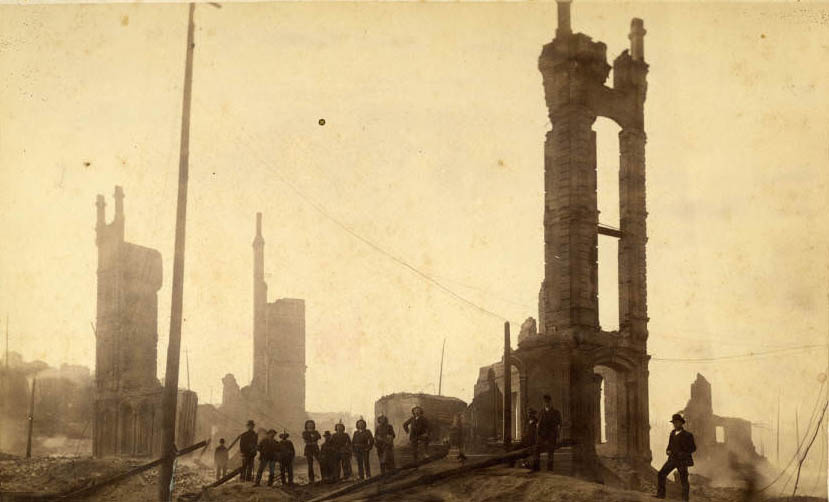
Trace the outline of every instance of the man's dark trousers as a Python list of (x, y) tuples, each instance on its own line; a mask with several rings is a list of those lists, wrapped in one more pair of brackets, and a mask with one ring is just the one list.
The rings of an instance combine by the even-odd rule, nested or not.
[(540, 468), (541, 461), (540, 457), (542, 452), (546, 452), (548, 456), (547, 465), (547, 471), (553, 471), (554, 463), (554, 457), (557, 441), (557, 436), (555, 436), (545, 438), (539, 437), (535, 446), (534, 458), (532, 466), (533, 470), (539, 470)]
[(253, 472), (254, 468), (255, 454), (252, 456), (243, 455), (242, 460), (242, 468), (240, 477), (242, 481), (253, 481)]
[(683, 462), (679, 462), (674, 459), (669, 458), (658, 473), (658, 480), (657, 497), (664, 498), (666, 490), (666, 480), (668, 475), (675, 469), (678, 471), (682, 488), (682, 500), (688, 501), (690, 489), (689, 482), (688, 466)]

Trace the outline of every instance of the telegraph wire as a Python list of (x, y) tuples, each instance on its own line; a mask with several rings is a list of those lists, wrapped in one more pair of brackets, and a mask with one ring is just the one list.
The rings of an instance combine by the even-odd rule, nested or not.
[[(764, 492), (778, 482), (793, 464), (798, 455), (800, 449), (803, 445), (813, 422), (822, 399), (821, 395), (825, 384), (825, 382), (821, 382), (817, 396), (817, 397), (803, 440), (798, 439), (798, 445), (794, 455), (788, 463), (778, 475), (770, 482), (762, 488), (758, 489), (758, 493)], [(792, 478), (790, 474), (789, 479)]]
[(476, 303), (451, 289), (435, 278), (416, 267), (367, 238), (360, 234), (345, 223), (328, 212), (326, 208), (302, 191), (293, 183), (283, 176), (279, 169), (260, 155), (253, 147), (253, 137), (239, 129), (236, 140), (241, 140), (242, 135), (247, 138), (246, 144), (248, 151), (254, 155), (255, 159), (281, 182), (316, 211), (331, 222), (356, 239), (410, 271), (438, 288), (453, 298), (483, 313), (503, 321), (508, 321), (506, 317), (490, 310)]
[(763, 356), (788, 352), (805, 352), (819, 348), (826, 348), (829, 344), (817, 344), (813, 345), (809, 345), (785, 347), (767, 351), (753, 352), (723, 356), (702, 358), (674, 358), (652, 357), (650, 360), (662, 362), (710, 362), (724, 360), (736, 360)]

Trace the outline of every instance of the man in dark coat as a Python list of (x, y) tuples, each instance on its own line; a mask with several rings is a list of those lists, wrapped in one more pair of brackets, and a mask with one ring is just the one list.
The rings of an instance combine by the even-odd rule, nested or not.
[(683, 429), (685, 421), (681, 415), (675, 413), (671, 419), (674, 429), (670, 434), (666, 451), (668, 458), (658, 474), (658, 485), (656, 498), (665, 498), (667, 476), (675, 469), (678, 471), (682, 488), (682, 499), (688, 502), (690, 490), (688, 468), (693, 465), (692, 455), (696, 450), (693, 434)]
[(259, 454), (259, 465), (256, 477), (255, 486), (259, 486), (261, 481), (262, 475), (266, 465), (269, 470), (268, 486), (272, 486), (275, 470), (275, 465), (279, 457), (279, 445), (275, 438), (276, 431), (272, 429), (267, 431), (266, 437), (258, 444)]
[[(321, 438), (320, 434), (316, 429), (314, 420), (306, 420), (302, 435), (305, 445), (303, 452), (307, 462), (309, 483), (314, 483), (315, 478), (314, 467), (314, 460), (315, 458), (320, 465), (320, 469), (322, 469), (322, 465), (320, 455), (320, 450), (318, 442)], [(320, 472), (321, 478), (325, 478)]]
[(383, 414), (377, 417), (375, 433), (375, 442), (378, 459), (380, 464), (381, 474), (383, 474), (390, 470), (395, 468), (394, 455), (394, 445), (395, 433), (392, 425), (388, 423), (388, 419)]
[(287, 475), (287, 485), (293, 486), (293, 462), (295, 455), (295, 449), (293, 444), (289, 439), (289, 434), (285, 430), (280, 436), (279, 447), (280, 479), (283, 486), (286, 485), (286, 473)]
[(345, 431), (345, 425), (340, 422), (335, 425), (335, 432), (332, 436), (332, 441), (336, 452), (338, 463), (336, 470), (338, 480), (342, 471), (342, 479), (348, 479), (352, 476), (351, 460), (352, 448), (351, 439)]
[(330, 431), (325, 431), (323, 435), (324, 441), (320, 449), (320, 454), (319, 459), (322, 481), (328, 483), (338, 481), (338, 467), (335, 471), (335, 466), (338, 465), (339, 459), (335, 449)]
[(214, 456), (214, 465), (216, 472), (216, 479), (219, 480), (227, 474), (227, 467), (229, 456), (228, 449), (225, 445), (225, 439), (220, 437), (219, 446), (215, 449)]
[(255, 424), (253, 420), (248, 420), (247, 425), (247, 430), (239, 436), (239, 446), (242, 459), (242, 468), (240, 476), (240, 481), (253, 481), (253, 473), (254, 461), (256, 456), (258, 443), (258, 435), (254, 430)]
[(371, 473), (369, 456), (370, 450), (374, 447), (375, 441), (371, 431), (367, 429), (367, 425), (365, 420), (361, 418), (356, 422), (356, 428), (352, 438), (352, 446), (358, 465), (358, 475), (360, 480), (371, 477)]
[[(533, 408), (528, 409), (528, 418), (522, 436), (521, 444), (523, 448), (537, 447), (538, 423), (537, 411)], [(524, 465), (531, 468), (532, 470), (537, 471), (540, 469), (540, 458), (534, 454), (532, 459), (527, 461)]]
[(539, 415), (538, 422), (537, 445), (534, 458), (534, 469), (536, 464), (540, 470), (540, 456), (542, 452), (546, 452), (548, 456), (547, 465), (547, 471), (553, 471), (554, 461), (554, 454), (557, 444), (562, 420), (560, 412), (552, 406), (552, 400), (550, 395), (543, 395), (544, 406)]
[(418, 462), (419, 456), (419, 447), (423, 448), (424, 456), (428, 457), (429, 432), (430, 434), (429, 424), (424, 414), (423, 409), (419, 406), (415, 406), (412, 410), (412, 415), (403, 425), (404, 431), (409, 434), (409, 439), (413, 452), (414, 460)]

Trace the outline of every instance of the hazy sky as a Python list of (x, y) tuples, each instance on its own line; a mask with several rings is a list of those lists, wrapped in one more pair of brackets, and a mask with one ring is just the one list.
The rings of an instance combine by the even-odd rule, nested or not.
[[(436, 391), (441, 345), (446, 338), (444, 393), (470, 401), (479, 367), (501, 358), (502, 320), (464, 304), (349, 234), (316, 208), (464, 296), (518, 325), (535, 311), (543, 267), (543, 141), (548, 125), (537, 61), (542, 45), (552, 40), (556, 22), (553, 2), (498, 4), (228, 4), (196, 8), (196, 39), (184, 307), (183, 347), (189, 348), (191, 380), (201, 402), (221, 400), (221, 376), (232, 372), (242, 384), (249, 382), (252, 356), (252, 244), (255, 212), (263, 212), (268, 295), (306, 299), (308, 409), (372, 414), (374, 399), (394, 391)], [(645, 55), (650, 67), (647, 104), (648, 274), (651, 367), (651, 421), (661, 442), (663, 421), (685, 405), (696, 371), (713, 382), (715, 412), (767, 422), (775, 413), (779, 390), (786, 420), (809, 415), (816, 399), (819, 372), (826, 371), (826, 349), (702, 363), (658, 361), (662, 358), (707, 358), (827, 342), (829, 327), (827, 196), (829, 144), (829, 6), (817, 4), (574, 3), (572, 27), (606, 43), (610, 61), (627, 46), (630, 17), (645, 19)], [(54, 365), (66, 362), (94, 366), (95, 272), (95, 194), (106, 194), (111, 219), (113, 185), (125, 187), (126, 240), (160, 250), (164, 258), (164, 284), (159, 294), (159, 378), (163, 374), (168, 329), (187, 5), (123, 5), (0, 6), (0, 315), (10, 314), (11, 349)], [(601, 221), (618, 223), (617, 125), (598, 120)], [(615, 244), (601, 239), (602, 325), (615, 327)]]

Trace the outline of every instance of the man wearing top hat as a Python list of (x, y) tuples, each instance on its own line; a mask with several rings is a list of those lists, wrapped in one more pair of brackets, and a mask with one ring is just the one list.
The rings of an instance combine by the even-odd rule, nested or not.
[(253, 481), (253, 475), (254, 461), (257, 453), (258, 441), (258, 435), (254, 430), (255, 424), (253, 420), (247, 420), (247, 430), (239, 436), (239, 446), (242, 459), (242, 468), (240, 478), (241, 481)]
[(675, 469), (678, 471), (682, 488), (682, 499), (688, 502), (690, 489), (688, 467), (693, 465), (692, 455), (696, 450), (693, 434), (684, 429), (685, 419), (679, 414), (674, 414), (671, 419), (674, 429), (669, 436), (668, 446), (666, 451), (668, 458), (658, 474), (658, 487), (656, 497), (661, 499), (665, 498), (667, 476)]

